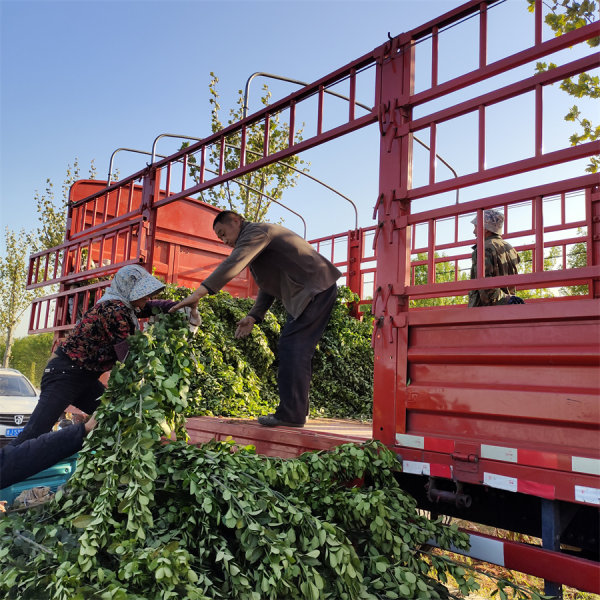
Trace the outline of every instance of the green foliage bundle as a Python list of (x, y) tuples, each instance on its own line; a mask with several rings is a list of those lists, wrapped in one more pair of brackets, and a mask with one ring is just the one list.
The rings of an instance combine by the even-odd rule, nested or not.
[[(262, 323), (254, 328), (247, 338), (235, 339), (234, 334), (237, 322), (246, 315), (253, 303), (251, 299), (235, 298), (225, 292), (202, 298), (198, 307), (203, 323), (190, 344), (195, 358), (194, 371), (191, 376), (191, 393), (186, 415), (216, 415), (236, 417), (247, 417), (271, 413), (278, 404), (277, 377), (277, 347), (280, 331), (288, 317), (281, 304), (275, 304)], [(311, 416), (368, 419), (372, 413), (373, 354), (371, 346), (372, 319), (367, 314), (361, 322), (350, 315), (348, 304), (358, 298), (346, 288), (340, 288), (330, 321), (315, 353), (310, 397)], [(168, 286), (164, 296), (178, 300), (189, 295), (190, 290)]]
[[(236, 448), (233, 443), (211, 443), (198, 447), (187, 445), (183, 427), (191, 376), (187, 327), (181, 315), (161, 315), (156, 323), (132, 337), (129, 356), (115, 367), (97, 414), (98, 425), (87, 438), (74, 476), (49, 504), (21, 513), (11, 513), (0, 521), (0, 591), (5, 598), (51, 598), (57, 600), (225, 599), (229, 600), (449, 598), (449, 592), (440, 582), (452, 574), (465, 594), (479, 587), (463, 568), (440, 556), (428, 556), (419, 549), (433, 538), (443, 547), (467, 547), (467, 537), (456, 529), (418, 514), (414, 501), (399, 488), (393, 473), (398, 464), (395, 454), (377, 443), (341, 446), (329, 453), (308, 453), (297, 459), (286, 460), (257, 456), (251, 447)], [(175, 432), (179, 440), (164, 443), (163, 437)], [(361, 477), (365, 484), (355, 488), (347, 483)]]

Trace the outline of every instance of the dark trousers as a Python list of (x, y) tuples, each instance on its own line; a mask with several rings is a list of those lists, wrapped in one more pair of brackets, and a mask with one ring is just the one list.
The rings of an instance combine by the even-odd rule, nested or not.
[(81, 449), (84, 435), (84, 423), (67, 427), (61, 430), (50, 432), (15, 446), (9, 445), (4, 448), (0, 448), (0, 489), (4, 488), (24, 480), (31, 476), (52, 466)]
[(76, 366), (66, 355), (59, 355), (48, 362), (41, 381), (41, 387), (40, 398), (25, 428), (11, 444), (16, 446), (29, 439), (35, 438), (51, 430), (60, 416), (70, 404), (88, 414), (92, 414), (99, 404), (99, 398), (104, 393), (105, 387), (99, 380), (101, 373), (89, 371)]
[(337, 285), (333, 286), (315, 296), (300, 316), (294, 320), (290, 315), (281, 332), (278, 348), (279, 365), (278, 376), (278, 383), (280, 402), (274, 415), (281, 420), (296, 423), (304, 423), (308, 414), (310, 382), (312, 374), (312, 359), (317, 345), (328, 323), (337, 295)]

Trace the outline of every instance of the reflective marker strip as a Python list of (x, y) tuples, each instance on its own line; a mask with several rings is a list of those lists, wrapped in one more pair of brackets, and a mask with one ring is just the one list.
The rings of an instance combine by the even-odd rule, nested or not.
[(425, 437), (425, 450), (439, 452), (448, 454), (452, 454), (455, 450), (455, 441), (451, 439), (429, 437)]
[(410, 461), (403, 460), (403, 472), (406, 473), (421, 475), (430, 475), (430, 467), (429, 463)]
[(469, 535), (471, 545), (468, 555), (479, 560), (482, 560), (496, 565), (505, 566), (504, 549), (504, 543), (502, 542), (485, 538), (474, 535)]
[(488, 486), (513, 492), (518, 492), (550, 499), (556, 498), (555, 489), (553, 485), (503, 476), (496, 474), (484, 472), (484, 479), (483, 483)]
[(407, 434), (396, 434), (396, 444), (402, 446), (424, 450), (449, 454), (453, 453), (455, 449), (455, 440), (451, 439), (431, 437), (419, 436)]
[(496, 474), (484, 472), (484, 484), (494, 488), (503, 489), (509, 491), (516, 492), (518, 487), (517, 479)]
[(520, 464), (553, 469), (557, 469), (559, 465), (559, 458), (558, 454), (541, 451), (525, 449), (518, 449), (518, 463)]
[(600, 460), (591, 458), (572, 456), (572, 469), (573, 471), (596, 475), (600, 476)]
[[(571, 471), (600, 476), (600, 459), (552, 453), (485, 444), (480, 445), (480, 458), (545, 468), (557, 469), (559, 465), (571, 459)], [(455, 440), (406, 434), (396, 434), (396, 445), (423, 450), (450, 454), (454, 453)], [(532, 494), (547, 498), (556, 498), (554, 486), (530, 481), (523, 481), (518, 484), (518, 491)], [(515, 485), (516, 479), (487, 473), (489, 483), (484, 480), (487, 485), (516, 492)], [(432, 476), (451, 477), (451, 468), (445, 465), (435, 465), (442, 468), (442, 473), (431, 473)], [(587, 498), (589, 494), (581, 492), (582, 496)]]
[(430, 475), (436, 477), (452, 478), (452, 467), (448, 465), (436, 464), (432, 463), (430, 466)]
[(399, 445), (424, 450), (424, 437), (420, 436), (416, 436), (407, 434), (396, 434), (396, 443)]
[[(524, 572), (548, 580), (556, 580), (557, 575), (559, 583), (594, 593), (600, 593), (600, 569), (597, 562), (566, 555), (560, 552), (550, 551), (543, 548), (517, 542), (513, 542), (478, 534), (471, 534), (465, 531), (469, 536), (470, 550), (466, 551), (451, 546), (451, 550), (457, 553), (502, 566), (508, 569)], [(428, 544), (437, 546), (435, 540), (429, 540)]]
[(481, 458), (488, 459), (498, 460), (516, 463), (517, 461), (517, 454), (518, 452), (516, 448), (510, 448), (504, 447), (481, 444)]
[(554, 485), (518, 479), (517, 491), (524, 494), (533, 495), (548, 499), (555, 499), (556, 497), (555, 487)]
[(422, 475), (447, 478), (452, 478), (452, 470), (451, 466), (442, 464), (421, 462), (404, 460), (402, 461), (403, 468), (403, 473)]
[[(466, 556), (501, 566), (505, 566), (504, 543), (505, 542), (476, 535), (468, 534), (470, 545), (469, 550), (460, 549), (452, 544), (449, 551)], [(437, 547), (440, 545), (432, 538), (428, 540), (427, 544)]]
[(593, 488), (575, 485), (575, 499), (580, 502), (591, 504), (600, 505), (600, 489)]

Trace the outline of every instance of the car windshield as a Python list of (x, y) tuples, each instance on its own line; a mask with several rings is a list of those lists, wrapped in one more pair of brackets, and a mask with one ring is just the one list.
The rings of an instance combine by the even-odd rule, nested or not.
[(24, 377), (12, 375), (0, 375), (0, 396), (10, 396), (31, 397), (35, 397), (36, 393), (34, 389)]

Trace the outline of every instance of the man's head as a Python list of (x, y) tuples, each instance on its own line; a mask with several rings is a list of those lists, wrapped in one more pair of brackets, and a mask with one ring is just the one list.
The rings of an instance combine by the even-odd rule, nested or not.
[(213, 229), (215, 233), (223, 243), (233, 248), (238, 238), (244, 220), (242, 216), (232, 211), (226, 210), (228, 211), (223, 211), (216, 216), (213, 222)]
[[(488, 231), (496, 234), (501, 235), (503, 231), (504, 217), (502, 213), (494, 209), (484, 210), (484, 231)], [(477, 217), (475, 217), (471, 222), (474, 226), (474, 233), (476, 233)]]

